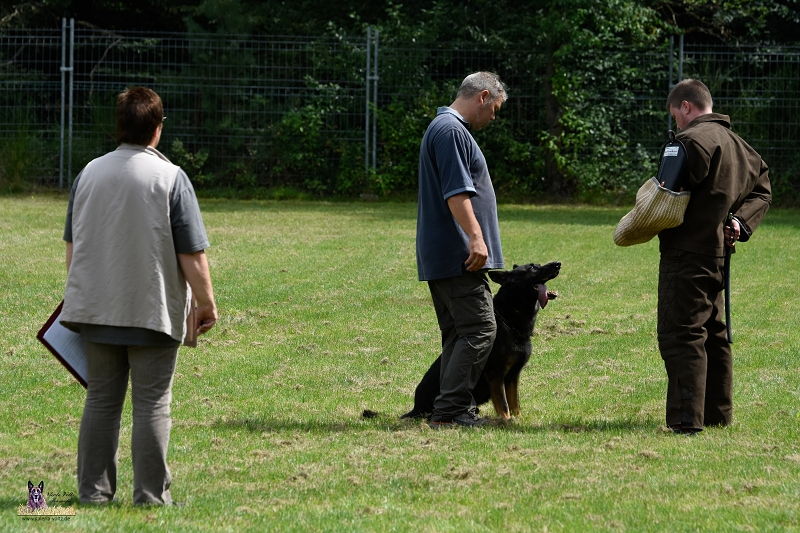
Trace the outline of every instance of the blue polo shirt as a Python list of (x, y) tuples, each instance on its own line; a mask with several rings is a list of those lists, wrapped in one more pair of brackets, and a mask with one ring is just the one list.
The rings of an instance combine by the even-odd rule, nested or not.
[(465, 192), (469, 194), (476, 218), (481, 228), (488, 251), (488, 257), (484, 269), (504, 268), (497, 214), (496, 198), (484, 156), (470, 132), (469, 123), (454, 110), (448, 107), (440, 107), (435, 118), (429, 126), (423, 138), (420, 149), (419, 176), (419, 196), (416, 243), (418, 274), (420, 282), (462, 275), (465, 269), (464, 263), (469, 255), (469, 239), (452, 214), (447, 203), (449, 197)]

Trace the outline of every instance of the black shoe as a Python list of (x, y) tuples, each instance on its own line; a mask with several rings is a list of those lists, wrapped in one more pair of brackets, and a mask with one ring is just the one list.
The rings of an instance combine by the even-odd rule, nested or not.
[(702, 430), (694, 428), (684, 428), (680, 425), (673, 425), (668, 427), (672, 430), (674, 434), (679, 434), (691, 436), (695, 436)]
[(458, 426), (466, 427), (479, 428), (485, 426), (489, 423), (489, 419), (477, 416), (477, 408), (472, 408), (450, 420), (429, 421), (429, 426), (433, 429), (439, 429), (450, 428)]
[(451, 428), (455, 427), (457, 425), (452, 421), (430, 421), (428, 424), (431, 429), (437, 430)]
[(452, 422), (458, 425), (466, 427), (473, 427), (475, 428), (482, 427), (488, 424), (489, 422), (487, 418), (479, 417), (473, 410), (469, 410), (464, 413), (453, 418)]

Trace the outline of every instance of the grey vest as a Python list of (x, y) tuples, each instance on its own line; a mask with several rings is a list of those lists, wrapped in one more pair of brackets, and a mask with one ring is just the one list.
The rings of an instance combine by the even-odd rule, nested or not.
[(74, 197), (73, 216), (73, 255), (68, 275), (61, 321), (67, 327), (81, 323), (112, 326), (144, 328), (164, 333), (181, 342), (185, 335), (185, 323), (189, 302), (187, 285), (175, 252), (170, 221), (169, 196), (179, 169), (153, 148), (122, 144), (114, 151), (90, 162), (83, 171)]

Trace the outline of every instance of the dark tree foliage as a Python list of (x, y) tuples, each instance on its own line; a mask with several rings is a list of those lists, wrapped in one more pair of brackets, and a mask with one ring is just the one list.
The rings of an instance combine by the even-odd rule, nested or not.
[[(337, 38), (364, 34), (367, 24), (380, 30), (382, 47), (419, 47), (416, 65), (404, 65), (401, 58), (384, 58), (384, 65), (403, 74), (393, 93), (383, 95), (377, 111), (381, 148), (378, 172), (366, 186), (361, 181), (357, 146), (332, 144), (320, 131), (337, 109), (323, 100), (305, 102), (288, 111), (279, 123), (266, 126), (265, 143), (274, 154), (287, 154), (282, 165), (272, 165), (267, 185), (305, 174), (307, 165), (323, 168), (327, 152), (349, 158), (348, 172), (333, 167), (318, 179), (297, 182), (318, 194), (358, 192), (360, 187), (382, 194), (412, 191), (419, 138), (439, 105), (448, 105), (459, 73), (478, 68), (496, 69), (510, 83), (512, 98), (489, 133), (478, 134), (489, 155), (493, 174), (501, 189), (558, 197), (603, 193), (616, 198), (633, 194), (636, 181), (653, 170), (651, 149), (664, 109), (637, 107), (636, 95), (660, 99), (665, 88), (661, 82), (668, 35), (684, 34), (691, 43), (796, 43), (800, 34), (800, 0), (402, 0), (339, 0), (331, 3), (312, 0), (34, 0), (0, 5), (0, 27), (59, 27), (62, 17), (74, 18), (79, 25), (115, 30), (190, 32), (194, 35), (286, 35)], [(470, 48), (479, 51), (468, 60), (435, 57), (436, 49), (444, 46)], [(512, 96), (521, 87), (539, 97), (524, 106)], [(334, 90), (321, 80), (307, 80), (320, 95)], [(239, 176), (266, 175), (260, 167), (235, 172)], [(537, 125), (535, 131), (521, 127), (521, 123)]]
[(7, 8), (0, 8), (0, 26), (27, 27), (60, 27), (62, 18), (74, 18), (78, 24), (113, 30), (185, 31), (184, 18), (194, 13), (200, 3), (196, 0), (138, 0), (134, 1), (116, 0), (40, 0), (15, 3)]
[(800, 27), (800, 1), (796, 0), (655, 0), (649, 3), (666, 21), (678, 28), (695, 42), (736, 44), (755, 43), (797, 43)]
[[(396, 35), (414, 35), (431, 41), (503, 39), (526, 34), (549, 25), (530, 20), (534, 15), (544, 22), (554, 10), (570, 20), (576, 7), (573, 2), (553, 0), (477, 0), (443, 1), (339, 0), (335, 2), (321, 2), (317, 0), (136, 0), (35, 0), (16, 2), (12, 0), (0, 4), (0, 27), (46, 27), (59, 25), (62, 17), (71, 17), (82, 23), (113, 30), (136, 30), (183, 31), (189, 21), (210, 32), (235, 32), (281, 35), (316, 35), (335, 28), (345, 32), (361, 31), (365, 24), (377, 25)], [(800, 29), (800, 0), (637, 0), (630, 3), (657, 13), (664, 22), (700, 40), (732, 42), (760, 42), (795, 43)], [(584, 8), (601, 11), (607, 7), (604, 2), (586, 2)], [(626, 25), (624, 17), (618, 16), (619, 25)]]

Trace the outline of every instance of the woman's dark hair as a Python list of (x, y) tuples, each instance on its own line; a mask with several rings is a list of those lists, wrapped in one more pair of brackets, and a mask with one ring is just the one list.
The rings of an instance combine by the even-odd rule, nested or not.
[(156, 130), (163, 120), (163, 107), (161, 99), (153, 90), (143, 87), (131, 87), (118, 95), (116, 105), (116, 138), (118, 145), (123, 143), (147, 146), (153, 138)]

